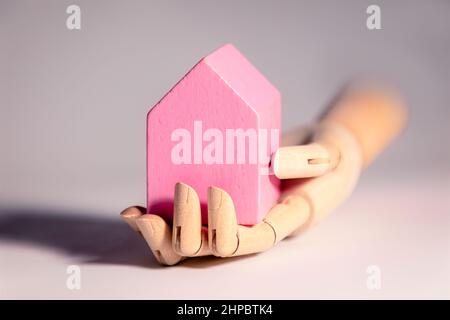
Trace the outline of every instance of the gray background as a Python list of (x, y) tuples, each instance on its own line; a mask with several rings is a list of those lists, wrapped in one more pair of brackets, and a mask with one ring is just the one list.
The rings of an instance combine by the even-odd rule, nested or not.
[[(449, 255), (450, 127), (450, 1), (74, 1), (1, 1), (0, 9), (0, 297), (43, 297), (78, 298), (82, 297), (149, 298), (407, 298), (450, 297)], [(187, 263), (175, 268), (158, 268), (143, 243), (123, 226), (117, 217), (120, 210), (131, 204), (145, 204), (145, 119), (147, 111), (201, 57), (227, 42), (233, 43), (283, 94), (283, 130), (312, 121), (342, 85), (351, 79), (370, 76), (391, 83), (401, 91), (410, 109), (410, 122), (406, 131), (363, 176), (353, 197), (323, 224), (301, 237), (283, 243), (265, 254), (223, 262), (210, 259)], [(81, 265), (83, 272), (83, 290), (71, 291), (65, 287), (66, 267), (70, 264)], [(383, 272), (383, 290), (371, 291), (365, 287), (366, 266), (378, 264)], [(371, 4), (379, 4), (382, 12), (382, 30), (369, 31), (366, 27), (366, 7)], [(66, 7), (73, 3), (81, 7), (82, 30), (72, 32), (66, 28)]]

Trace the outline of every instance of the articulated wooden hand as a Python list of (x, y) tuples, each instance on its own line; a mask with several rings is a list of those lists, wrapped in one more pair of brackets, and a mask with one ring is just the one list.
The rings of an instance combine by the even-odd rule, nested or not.
[(283, 137), (283, 146), (273, 155), (271, 166), (274, 174), (283, 181), (283, 191), (278, 203), (273, 206), (261, 223), (254, 226), (243, 226), (237, 224), (233, 201), (226, 191), (212, 186), (208, 190), (208, 228), (201, 225), (201, 213), (199, 199), (195, 190), (186, 184), (178, 183), (174, 191), (174, 216), (172, 228), (159, 215), (147, 214), (145, 208), (131, 207), (121, 213), (122, 218), (136, 231), (143, 236), (158, 261), (165, 265), (173, 265), (185, 258), (212, 255), (219, 257), (230, 257), (265, 251), (283, 239), (299, 230), (303, 230), (316, 223), (340, 204), (350, 195), (355, 186), (362, 169), (372, 162), (376, 155), (398, 134), (405, 122), (405, 108), (398, 100), (382, 91), (363, 89), (345, 92), (327, 112), (312, 130), (309, 144), (297, 145), (304, 142), (305, 130), (300, 129)]

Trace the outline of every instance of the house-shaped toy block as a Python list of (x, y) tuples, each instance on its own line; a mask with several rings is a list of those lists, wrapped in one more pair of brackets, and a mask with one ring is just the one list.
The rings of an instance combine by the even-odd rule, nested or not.
[(202, 211), (202, 223), (207, 224), (207, 190), (209, 186), (215, 186), (223, 189), (229, 193), (234, 201), (238, 223), (245, 225), (253, 225), (261, 221), (279, 197), (279, 180), (268, 174), (270, 155), (275, 152), (280, 140), (281, 98), (279, 91), (234, 47), (229, 44), (220, 48), (202, 59), (149, 111), (147, 121), (147, 207), (149, 213), (160, 215), (168, 221), (172, 222), (174, 187), (177, 182), (183, 182), (194, 188), (199, 195)]

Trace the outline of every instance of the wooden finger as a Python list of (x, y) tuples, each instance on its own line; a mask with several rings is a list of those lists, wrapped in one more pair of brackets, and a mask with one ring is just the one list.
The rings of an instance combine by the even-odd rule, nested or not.
[(313, 177), (319, 176), (333, 169), (337, 163), (338, 154), (335, 149), (323, 144), (315, 143), (304, 145), (281, 147), (272, 155), (270, 169), (275, 176), (280, 179), (287, 179)]
[(303, 197), (297, 196), (291, 196), (273, 207), (268, 213), (263, 222), (252, 227), (238, 226), (238, 232), (239, 244), (237, 249), (233, 256), (249, 254), (265, 251), (271, 248), (277, 243), (308, 222), (311, 211), (310, 204)]
[(237, 229), (237, 222), (235, 210), (233, 202), (228, 193), (221, 189), (216, 187), (210, 187), (208, 190), (208, 225), (209, 245), (212, 253), (217, 256), (224, 257), (232, 255), (236, 250), (238, 246)]
[(174, 202), (174, 214), (172, 238), (172, 244), (174, 251), (183, 256), (194, 256), (199, 253), (202, 245), (202, 236), (201, 213), (200, 204), (198, 196), (194, 189), (187, 185), (182, 183), (177, 183), (175, 187)]
[(144, 214), (145, 214), (146, 209), (142, 207), (133, 206), (123, 210), (120, 214), (120, 215), (125, 222), (135, 231), (140, 234), (139, 228), (138, 227), (136, 223), (136, 220)]
[(145, 214), (138, 218), (136, 222), (139, 229), (153, 253), (156, 258), (161, 264), (168, 265), (173, 265), (181, 261), (182, 257), (173, 250), (172, 245), (172, 232), (170, 227), (160, 216), (149, 214)]

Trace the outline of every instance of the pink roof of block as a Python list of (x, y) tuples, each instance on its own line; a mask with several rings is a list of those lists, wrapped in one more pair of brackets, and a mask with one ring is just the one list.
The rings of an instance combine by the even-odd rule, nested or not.
[(251, 64), (232, 44), (227, 44), (212, 53), (202, 59), (210, 68), (214, 70), (217, 75), (221, 77), (226, 84), (248, 105), (256, 112), (260, 111), (264, 112), (265, 108), (270, 108), (275, 100), (280, 96), (279, 91)]

